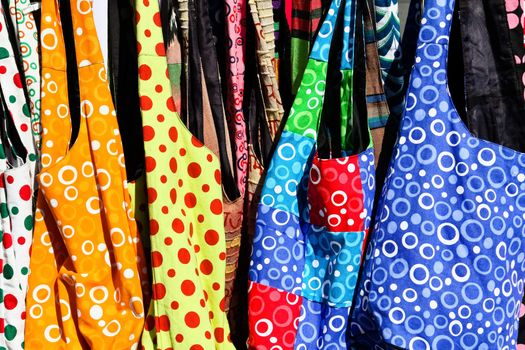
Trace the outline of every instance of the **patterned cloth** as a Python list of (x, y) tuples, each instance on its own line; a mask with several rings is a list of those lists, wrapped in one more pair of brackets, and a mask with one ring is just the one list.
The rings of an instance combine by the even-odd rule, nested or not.
[(24, 349), (25, 320), (26, 306), (25, 300), (28, 285), (29, 259), (33, 227), (33, 197), (35, 162), (35, 141), (29, 127), (31, 120), (29, 102), (26, 98), (23, 87), (22, 73), (18, 69), (18, 45), (11, 46), (8, 30), (12, 24), (1, 3), (0, 5), (0, 99), (2, 118), (8, 118), (17, 126), (14, 130), (23, 143), (19, 146), (15, 139), (15, 134), (4, 134), (2, 139), (8, 141), (0, 145), (2, 157), (0, 165), (0, 212), (1, 216), (0, 229), (2, 240), (0, 247), (0, 263), (2, 267), (2, 273), (0, 277), (0, 286), (2, 298), (0, 305), (0, 321), (1, 327), (0, 346), (6, 349)]
[[(92, 15), (91, 2), (79, 0), (61, 1), (59, 10), (57, 0), (43, 0), (41, 29), (43, 109), (42, 170), (38, 177), (39, 187), (27, 298), (25, 349), (117, 349), (137, 347), (143, 330), (145, 309), (149, 299), (147, 268), (130, 203), (121, 139)], [(68, 97), (68, 89), (74, 89), (74, 80), (68, 79), (68, 72), (78, 76), (81, 115), (70, 113), (75, 109)], [(71, 42), (66, 43), (64, 37), (75, 39), (75, 54), (71, 53)], [(74, 68), (68, 65), (68, 53), (74, 63)]]
[(161, 349), (174, 348), (202, 350), (215, 349), (233, 349), (229, 336), (229, 329), (225, 312), (225, 295), (226, 251), (220, 164), (216, 156), (188, 131), (176, 112), (171, 92), (167, 64), (159, 19), (158, 2), (137, 0), (134, 5), (141, 18), (137, 23), (137, 39), (141, 49), (139, 53), (139, 87), (145, 144), (151, 243), (151, 257), (153, 272), (153, 298), (148, 314), (141, 344), (146, 349)]
[(364, 270), (351, 327), (355, 348), (389, 349), (395, 346), (405, 349), (494, 349), (516, 348), (519, 306), (523, 291), (525, 268), (523, 262), (525, 195), (521, 189), (525, 188), (525, 154), (474, 137), (460, 118), (451, 101), (446, 70), (449, 37), (455, 0), (426, 0), (417, 51), (417, 60), (412, 73), (400, 135), (379, 205), (376, 223), (367, 252)]
[[(346, 348), (345, 329), (360, 266), (362, 245), (368, 228), (373, 201), (373, 151), (370, 147), (360, 154), (323, 160), (315, 150), (327, 84), (330, 46), (342, 44), (340, 68), (343, 72), (344, 79), (334, 90), (347, 95), (352, 91), (353, 49), (355, 31), (351, 19), (355, 3), (335, 0), (332, 4), (315, 43), (291, 112), (269, 167), (259, 204), (250, 270), (249, 306), (250, 346), (263, 349), (278, 346), (283, 349), (311, 349)], [(363, 51), (356, 51), (364, 57), (364, 44)], [(364, 83), (364, 61), (362, 70)], [(335, 32), (348, 35), (335, 35)]]

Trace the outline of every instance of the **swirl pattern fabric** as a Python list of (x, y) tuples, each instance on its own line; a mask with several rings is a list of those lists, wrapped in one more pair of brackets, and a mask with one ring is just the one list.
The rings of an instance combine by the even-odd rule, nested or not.
[[(345, 89), (352, 86), (351, 81), (353, 62), (354, 24), (351, 18), (357, 3), (334, 0), (320, 29), (289, 117), (269, 166), (259, 205), (249, 275), (249, 346), (259, 349), (270, 349), (277, 346), (283, 349), (346, 349), (345, 333), (347, 321), (362, 260), (362, 246), (367, 233), (374, 196), (374, 162), (373, 149), (369, 147), (363, 153), (340, 158), (322, 159), (316, 153), (317, 137), (325, 93), (329, 54), (336, 29), (343, 29), (346, 34), (341, 60), (342, 78), (351, 80), (342, 82), (341, 94), (349, 92)], [(343, 23), (344, 28), (336, 28)]]
[(460, 119), (448, 91), (446, 68), (449, 36), (455, 0), (426, 0), (416, 57), (416, 64), (412, 72), (405, 111), (402, 121), (400, 135), (382, 195), (373, 235), (367, 252), (363, 278), (360, 285), (351, 327), (355, 343), (387, 349), (391, 345), (406, 349), (516, 349), (519, 308), (524, 285), (525, 259), (523, 252), (525, 223), (523, 217), (525, 210), (525, 155), (510, 149), (474, 137)]

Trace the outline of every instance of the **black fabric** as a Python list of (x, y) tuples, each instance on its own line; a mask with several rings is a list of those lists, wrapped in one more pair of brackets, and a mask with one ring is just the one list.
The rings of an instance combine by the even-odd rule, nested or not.
[(204, 140), (203, 111), (202, 88), (201, 62), (199, 50), (198, 29), (197, 24), (199, 20), (195, 5), (195, 0), (188, 0), (189, 14), (189, 52), (188, 73), (186, 89), (187, 125), (191, 133), (200, 140)]
[(68, 86), (67, 85), (68, 92), (69, 108), (72, 127), (71, 136), (69, 144), (70, 148), (71, 148), (77, 139), (80, 127), (81, 114), (80, 113), (80, 103), (79, 84), (78, 71), (76, 59), (76, 54), (72, 19), (69, 1), (60, 1), (59, 12), (60, 10), (60, 19), (62, 24), (64, 41), (65, 42)]
[(364, 27), (364, 11), (365, 1), (360, 1), (356, 10), (356, 28), (354, 54), (354, 59), (353, 98), (353, 110), (351, 122), (352, 124), (351, 133), (346, 136), (352, 138), (350, 144), (353, 146), (352, 153), (357, 154), (364, 152), (370, 145), (370, 134), (368, 124), (368, 116), (366, 96), (366, 57)]
[(336, 158), (341, 156), (341, 101), (340, 92), (342, 81), (342, 75), (340, 70), (341, 64), (343, 45), (344, 25), (343, 20), (346, 1), (342, 0), (339, 9), (334, 27), (333, 36), (329, 52), (326, 83), (323, 105), (320, 117), (317, 144), (317, 151), (319, 158), (327, 159), (332, 158)]
[(142, 128), (142, 124), (138, 92), (138, 59), (136, 39), (134, 29), (134, 10), (129, 0), (113, 0), (108, 2), (108, 21), (109, 29), (108, 34), (109, 60), (108, 64), (110, 84), (123, 146), (127, 177), (128, 181), (137, 180), (145, 171), (145, 155)]
[[(230, 164), (227, 151), (234, 153), (234, 149), (227, 150), (227, 127), (225, 121), (225, 112), (222, 97), (222, 92), (217, 55), (214, 43), (212, 29), (206, 0), (196, 0), (195, 5), (198, 18), (197, 27), (199, 50), (203, 73), (208, 94), (209, 102), (214, 123), (215, 130), (219, 143), (220, 150), (219, 155), (223, 189), (228, 199), (232, 201), (240, 197), (240, 193), (238, 189), (233, 171), (233, 164)], [(202, 113), (197, 116), (203, 117)]]
[[(465, 89), (467, 116), (466, 120), (468, 127), (475, 136), (523, 152), (525, 151), (525, 104), (523, 98), (523, 88), (513, 56), (510, 32), (507, 21), (507, 15), (505, 5), (505, 0), (459, 0), (459, 15), (461, 26), (461, 37), (463, 41), (463, 47), (465, 79)], [(457, 98), (453, 101), (457, 105)]]

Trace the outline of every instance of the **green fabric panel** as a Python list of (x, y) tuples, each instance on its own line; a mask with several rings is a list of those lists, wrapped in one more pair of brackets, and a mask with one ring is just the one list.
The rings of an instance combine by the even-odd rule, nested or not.
[(181, 80), (182, 64), (181, 64), (175, 63), (177, 64), (168, 64), (168, 68), (170, 81), (171, 85), (180, 88), (181, 84)]
[(296, 95), (301, 83), (301, 80), (306, 66), (308, 62), (309, 51), (310, 49), (309, 41), (298, 38), (291, 38), (291, 62), (292, 70), (291, 74), (292, 84), (292, 94)]
[(346, 150), (355, 149), (351, 143), (352, 122), (353, 106), (353, 70), (341, 70), (342, 75), (341, 90), (340, 89), (341, 97), (341, 142), (342, 150)]
[(328, 63), (310, 59), (308, 62), (302, 78), (301, 85), (298, 90), (297, 95), (293, 103), (288, 119), (286, 123), (285, 130), (314, 139), (316, 141), (319, 125), (319, 121), (322, 109), (325, 91)]

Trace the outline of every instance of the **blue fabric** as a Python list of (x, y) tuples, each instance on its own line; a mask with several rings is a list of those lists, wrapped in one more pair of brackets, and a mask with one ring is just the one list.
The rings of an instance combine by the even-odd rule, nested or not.
[(518, 326), (518, 313), (525, 280), (525, 155), (474, 137), (459, 117), (448, 92), (446, 66), (448, 44), (454, 0), (426, 0), (415, 64), (412, 74), (399, 138), (379, 206), (375, 227), (367, 253), (364, 273), (352, 319), (352, 336), (358, 336), (367, 333), (385, 348), (390, 344), (406, 349), (515, 349)]

